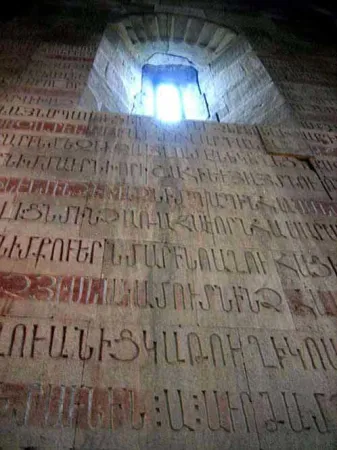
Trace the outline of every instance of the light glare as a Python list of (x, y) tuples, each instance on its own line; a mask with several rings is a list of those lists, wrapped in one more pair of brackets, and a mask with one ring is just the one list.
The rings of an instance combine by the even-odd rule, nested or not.
[(182, 111), (180, 97), (179, 92), (176, 86), (168, 84), (161, 84), (157, 87), (156, 94), (156, 115), (157, 119), (167, 122), (176, 122), (182, 120)]
[(193, 120), (197, 120), (198, 118), (198, 108), (196, 96), (196, 92), (195, 91), (191, 85), (187, 86), (183, 89), (183, 102), (185, 111), (185, 115), (186, 119)]

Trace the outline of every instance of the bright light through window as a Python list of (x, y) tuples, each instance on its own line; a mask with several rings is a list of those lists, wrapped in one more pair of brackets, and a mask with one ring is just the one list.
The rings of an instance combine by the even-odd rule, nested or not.
[(177, 87), (173, 85), (167, 84), (160, 84), (157, 88), (155, 93), (156, 101), (156, 117), (160, 120), (167, 122), (176, 122), (182, 120), (182, 112), (180, 94)]
[(182, 91), (183, 101), (185, 114), (186, 118), (191, 119), (199, 119), (199, 114), (198, 116), (199, 111), (197, 99), (198, 98), (196, 93), (195, 91), (195, 87), (193, 90), (193, 85), (187, 85)]
[(134, 111), (137, 114), (143, 114), (154, 117), (159, 120), (170, 123), (174, 123), (183, 120), (206, 120), (209, 116), (205, 100), (200, 91), (198, 80), (197, 71), (192, 67), (181, 65), (164, 65), (160, 66), (146, 65), (143, 67), (142, 82), (142, 93), (139, 103), (136, 104)]

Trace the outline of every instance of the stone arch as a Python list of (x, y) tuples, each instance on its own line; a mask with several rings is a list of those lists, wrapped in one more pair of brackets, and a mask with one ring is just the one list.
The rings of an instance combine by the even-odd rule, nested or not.
[(88, 109), (129, 114), (133, 112), (141, 89), (141, 75), (143, 65), (156, 55), (162, 55), (161, 61), (172, 56), (183, 58), (186, 64), (191, 64), (198, 70), (200, 87), (207, 100), (211, 120), (217, 120), (225, 122), (259, 124), (283, 123), (292, 119), (290, 109), (245, 36), (239, 30), (199, 17), (180, 14), (158, 13), (134, 14), (126, 16), (107, 26), (97, 52), (93, 67), (88, 80), (88, 85), (81, 100), (81, 106)]

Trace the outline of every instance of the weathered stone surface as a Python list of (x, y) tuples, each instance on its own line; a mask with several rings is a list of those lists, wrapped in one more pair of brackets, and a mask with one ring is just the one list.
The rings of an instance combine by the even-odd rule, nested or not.
[(275, 128), (259, 127), (262, 139), (266, 147), (268, 152), (282, 155), (296, 155), (300, 157), (308, 157), (316, 155), (325, 155), (327, 156), (335, 154), (336, 148), (336, 133), (332, 133), (313, 130), (297, 129), (289, 129)]
[[(89, 275), (100, 276), (102, 259), (104, 247), (104, 240), (94, 240), (68, 237), (62, 238), (39, 234), (22, 234), (8, 233), (4, 232), (1, 236), (0, 241), (1, 251), (1, 260), (0, 264), (1, 270), (12, 271), (15, 266), (19, 272), (26, 272), (41, 273), (42, 270), (46, 273), (68, 274), (70, 264), (75, 275)], [(29, 233), (29, 227), (26, 227), (26, 233)]]
[(317, 173), (320, 178), (322, 183), (331, 199), (335, 200), (337, 197), (337, 157), (319, 157), (317, 158), (311, 158), (310, 160), (313, 167)]
[[(330, 48), (316, 48), (317, 56), (310, 55), (308, 42), (291, 36), (268, 17), (223, 14), (223, 5), (148, 5), (144, 15), (137, 4), (121, 6), (110, 2), (109, 11), (125, 15), (106, 28), (103, 38), (90, 34), (76, 43), (68, 29), (77, 30), (72, 21), (51, 27), (5, 26), (0, 33), (0, 231), (0, 448), (124, 450), (315, 449), (336, 449), (337, 281), (336, 81), (335, 53)], [(169, 125), (149, 117), (130, 115), (141, 87), (142, 66), (156, 51), (159, 62), (187, 57), (184, 63), (198, 67), (201, 94), (205, 94), (211, 116), (221, 122), (186, 121)]]

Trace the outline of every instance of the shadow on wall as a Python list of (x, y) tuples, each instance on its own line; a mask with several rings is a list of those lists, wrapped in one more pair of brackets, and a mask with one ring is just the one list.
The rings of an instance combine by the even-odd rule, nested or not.
[(177, 60), (198, 70), (200, 92), (207, 100), (209, 119), (230, 123), (268, 124), (289, 123), (293, 120), (292, 112), (263, 65), (244, 36), (226, 27), (198, 18), (179, 15), (161, 14), (153, 15), (132, 15), (117, 23), (109, 24), (106, 29), (96, 55), (95, 61), (88, 80), (88, 84), (79, 105), (85, 109), (129, 114), (140, 112), (139, 105), (142, 87), (142, 71), (144, 66), (150, 62), (155, 65), (172, 64), (172, 58)]

